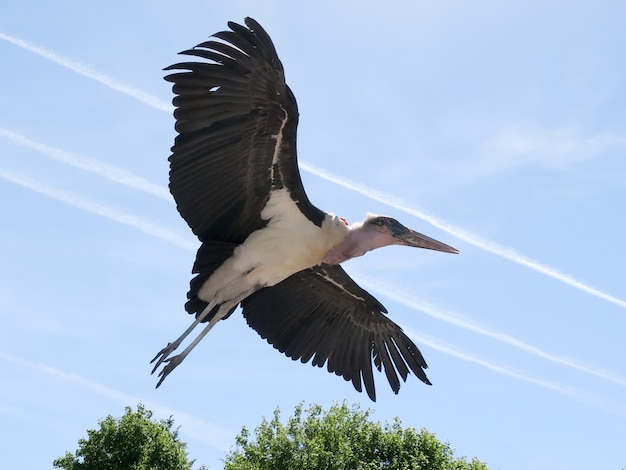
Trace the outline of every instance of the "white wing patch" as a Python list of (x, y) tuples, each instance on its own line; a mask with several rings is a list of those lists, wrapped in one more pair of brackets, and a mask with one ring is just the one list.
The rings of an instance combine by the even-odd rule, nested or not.
[(274, 172), (279, 160), (280, 156), (280, 151), (283, 138), (283, 131), (288, 120), (288, 114), (284, 108), (280, 104), (279, 107), (283, 113), (283, 117), (281, 125), (276, 135), (272, 135), (271, 138), (275, 140), (275, 144), (274, 151), (272, 159), (272, 164), (270, 168), (270, 180), (273, 186), (275, 179)]
[(345, 287), (330, 276), (326, 274), (323, 273), (322, 276), (329, 284), (332, 284), (336, 286), (346, 295), (348, 295), (360, 301), (365, 302), (364, 298), (353, 293), (345, 289)]

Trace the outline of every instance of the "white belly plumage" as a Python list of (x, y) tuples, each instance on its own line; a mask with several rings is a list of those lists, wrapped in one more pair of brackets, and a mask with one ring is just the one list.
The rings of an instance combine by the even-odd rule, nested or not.
[(231, 257), (212, 274), (198, 292), (198, 297), (207, 302), (213, 301), (217, 304), (229, 301), (240, 301), (261, 287), (273, 286), (295, 273), (320, 263), (328, 251), (344, 239), (349, 230), (340, 218), (328, 213), (321, 227), (314, 224), (301, 213), (285, 188), (272, 193), (268, 202), (261, 214), (262, 218), (269, 221), (267, 226), (251, 234), (244, 243), (237, 247)]

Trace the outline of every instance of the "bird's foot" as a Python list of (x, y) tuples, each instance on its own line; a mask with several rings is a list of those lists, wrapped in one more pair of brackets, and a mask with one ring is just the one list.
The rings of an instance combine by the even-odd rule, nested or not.
[(166, 364), (158, 375), (161, 377), (156, 386), (157, 389), (161, 385), (164, 380), (183, 360), (186, 356), (184, 354), (180, 354), (167, 359), (162, 358), (158, 363), (164, 362), (168, 362)]
[(167, 360), (170, 354), (177, 349), (181, 342), (179, 341), (174, 341), (176, 342), (170, 343), (160, 351), (157, 354), (150, 362), (151, 364), (157, 361), (154, 367), (151, 372), (153, 375), (156, 370), (163, 362)]

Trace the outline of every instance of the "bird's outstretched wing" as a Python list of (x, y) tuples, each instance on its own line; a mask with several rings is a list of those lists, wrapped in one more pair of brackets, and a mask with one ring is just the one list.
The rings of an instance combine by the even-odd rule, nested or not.
[(251, 232), (266, 226), (260, 214), (267, 203), (271, 189), (286, 188), (303, 213), (317, 225), (321, 225), (324, 213), (310, 204), (301, 183), (296, 156), (296, 132), (298, 117), (296, 100), (285, 82), (284, 71), (270, 37), (256, 21), (246, 17), (245, 26), (229, 22), (230, 31), (218, 32), (209, 40), (181, 53), (206, 60), (201, 62), (182, 62), (165, 69), (177, 71), (165, 77), (173, 86), (177, 136), (172, 150), (170, 174), (170, 189), (177, 203), (178, 210), (201, 241), (212, 240), (241, 244)]
[(382, 304), (355, 283), (340, 266), (321, 264), (293, 275), (273, 287), (261, 289), (242, 302), (243, 313), (249, 325), (277, 349), (295, 360), (300, 359), (304, 364), (312, 359), (312, 365), (322, 367), (326, 362), (328, 370), (351, 382), (358, 391), (362, 391), (362, 381), (370, 398), (375, 401), (375, 390), (372, 364), (384, 372), (394, 392), (398, 393), (401, 384), (398, 375), (405, 381), (410, 370), (425, 383), (430, 384), (423, 369), (428, 367), (418, 348), (408, 337), (399, 326), (385, 316), (386, 310)]

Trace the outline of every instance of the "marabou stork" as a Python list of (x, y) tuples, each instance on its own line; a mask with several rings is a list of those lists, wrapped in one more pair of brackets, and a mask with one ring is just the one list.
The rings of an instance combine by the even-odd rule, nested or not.
[[(301, 181), (296, 156), (296, 135), (298, 112), (295, 97), (285, 82), (283, 67), (270, 37), (254, 19), (245, 18), (246, 27), (229, 21), (230, 31), (217, 32), (212, 39), (180, 53), (207, 60), (177, 63), (165, 69), (176, 71), (164, 78), (173, 84), (177, 136), (170, 159), (170, 188), (179, 212), (202, 243), (196, 257), (185, 310), (195, 316), (195, 320), (182, 336), (156, 354), (154, 371), (163, 363), (157, 388), (219, 320), (227, 318), (240, 303), (246, 322), (274, 347), (291, 358), (320, 367), (327, 363), (327, 370), (343, 377), (361, 392), (363, 383), (370, 399), (376, 400), (372, 365), (384, 372), (395, 393), (411, 371), (426, 384), (430, 383), (424, 371), (427, 365), (419, 350), (398, 325), (387, 318), (385, 306), (356, 284), (340, 266), (341, 262), (383, 246), (397, 244), (454, 253), (458, 250), (410, 229), (391, 218), (368, 214), (364, 221), (348, 226), (344, 219), (319, 209), (309, 202)], [(195, 326), (208, 321), (206, 327), (180, 355), (170, 357)]]

